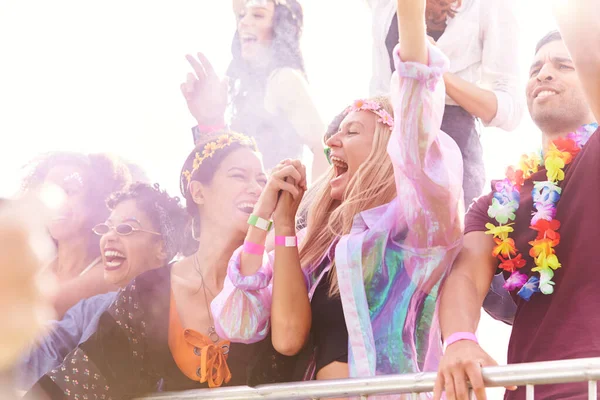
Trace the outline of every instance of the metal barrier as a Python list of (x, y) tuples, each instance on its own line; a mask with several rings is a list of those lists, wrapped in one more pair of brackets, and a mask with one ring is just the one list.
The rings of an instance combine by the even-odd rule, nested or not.
[[(232, 400), (261, 399), (312, 399), (332, 397), (359, 397), (366, 399), (368, 395), (385, 394), (412, 394), (416, 400), (419, 393), (432, 392), (436, 377), (436, 373), (420, 373), (414, 374), (380, 376), (369, 378), (287, 383), (257, 386), (253, 388), (245, 386), (195, 390), (171, 393), (152, 394), (143, 400), (189, 400), (209, 399)], [(589, 399), (597, 399), (597, 382), (600, 378), (600, 358), (579, 359), (519, 364), (483, 368), (483, 376), (486, 387), (526, 386), (527, 400), (534, 400), (534, 386), (554, 383), (588, 382)]]

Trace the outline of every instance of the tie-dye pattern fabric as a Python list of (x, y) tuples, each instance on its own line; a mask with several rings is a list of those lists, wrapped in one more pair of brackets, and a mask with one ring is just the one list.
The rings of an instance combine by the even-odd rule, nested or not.
[[(398, 197), (389, 204), (360, 213), (356, 218), (351, 233), (341, 238), (335, 253), (338, 277), (349, 334), (351, 376), (363, 377), (384, 374), (435, 371), (442, 353), (440, 332), (437, 319), (436, 303), (439, 286), (459, 250), (462, 234), (462, 167), (460, 151), (454, 141), (439, 129), (443, 115), (445, 90), (442, 77), (448, 63), (446, 58), (435, 46), (429, 46), (429, 65), (402, 62), (399, 57), (399, 47), (395, 51), (396, 72), (392, 80), (392, 99), (396, 124), (388, 146), (388, 152), (394, 164)], [(371, 276), (363, 277), (363, 272), (369, 264), (379, 266)]]
[[(388, 152), (393, 163), (398, 196), (392, 202), (356, 215), (351, 233), (341, 237), (334, 251), (342, 302), (349, 335), (349, 360), (351, 377), (362, 377), (386, 374), (435, 371), (442, 353), (442, 347), (436, 307), (439, 286), (459, 251), (462, 237), (463, 212), (462, 197), (462, 160), (460, 150), (453, 140), (440, 130), (444, 106), (445, 89), (442, 77), (448, 66), (447, 58), (434, 46), (429, 45), (429, 65), (400, 61), (398, 47), (395, 52), (396, 71), (392, 80), (392, 97), (395, 125), (388, 146)], [(266, 258), (260, 273), (254, 276), (241, 276), (239, 272), (240, 254), (239, 249), (231, 260), (224, 290), (212, 304), (219, 334), (233, 341), (253, 342), (262, 339), (268, 330), (271, 298), (272, 255)], [(320, 275), (306, 281), (311, 289), (319, 283)], [(365, 278), (363, 272), (367, 266), (376, 266), (371, 274)]]

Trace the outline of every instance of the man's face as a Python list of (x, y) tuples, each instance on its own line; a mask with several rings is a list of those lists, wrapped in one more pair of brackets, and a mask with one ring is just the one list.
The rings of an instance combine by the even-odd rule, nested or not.
[(543, 130), (558, 131), (575, 127), (589, 122), (590, 112), (587, 102), (570, 56), (565, 45), (562, 41), (553, 41), (544, 45), (537, 53), (531, 66), (529, 79), (527, 84), (526, 93), (528, 108), (533, 121)]

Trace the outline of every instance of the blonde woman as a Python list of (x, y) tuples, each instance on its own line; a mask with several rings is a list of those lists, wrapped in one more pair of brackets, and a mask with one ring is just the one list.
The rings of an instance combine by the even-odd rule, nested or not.
[[(315, 345), (312, 333), (340, 328), (330, 316), (336, 313), (336, 300), (341, 303), (348, 336), (347, 363), (331, 354), (328, 364), (315, 369), (317, 379), (356, 377), (435, 370), (441, 353), (441, 340), (435, 308), (439, 286), (460, 247), (463, 209), (461, 152), (454, 141), (440, 130), (444, 106), (443, 74), (449, 64), (447, 58), (427, 41), (424, 18), (425, 0), (398, 0), (398, 16), (401, 41), (395, 52), (396, 73), (392, 82), (392, 107), (386, 98), (358, 101), (351, 106), (338, 131), (327, 140), (333, 165), (319, 184), (320, 188), (309, 201), (308, 227), (296, 236), (295, 225), (296, 209), (303, 192), (303, 168), (295, 161), (285, 161), (276, 168), (277, 176), (269, 181), (254, 209), (245, 245), (235, 253), (230, 263), (224, 289), (212, 304), (218, 332), (234, 341), (250, 342), (262, 339), (270, 329), (274, 347), (284, 354), (296, 354), (308, 343)], [(273, 253), (265, 258), (262, 251), (272, 215), (277, 245)], [(336, 341), (336, 337), (327, 337), (316, 344), (316, 359)], [(317, 308), (313, 305), (324, 278), (326, 291)], [(292, 180), (301, 184), (292, 186)]]

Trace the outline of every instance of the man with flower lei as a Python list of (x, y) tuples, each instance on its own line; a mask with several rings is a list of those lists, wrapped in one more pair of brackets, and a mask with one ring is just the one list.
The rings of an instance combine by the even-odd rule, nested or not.
[[(594, 251), (600, 237), (600, 136), (597, 122), (600, 112), (600, 26), (597, 21), (597, 0), (579, 0), (576, 4), (556, 6), (556, 14), (561, 32), (551, 32), (538, 43), (527, 86), (526, 95), (531, 117), (542, 132), (542, 150), (521, 158), (517, 165), (508, 168), (504, 179), (492, 183), (492, 193), (475, 201), (466, 216), (463, 248), (443, 288), (440, 303), (440, 320), (446, 351), (439, 368), (435, 397), (439, 399), (443, 390), (449, 399), (467, 399), (469, 382), (480, 400), (486, 397), (480, 366), (497, 364), (477, 343), (475, 333), (483, 300), (495, 271), (502, 272), (507, 280), (505, 287), (518, 304), (508, 351), (508, 363), (519, 363), (600, 356), (600, 340), (597, 334), (600, 324), (597, 308), (600, 298), (598, 289), (600, 261)], [(535, 396), (541, 399), (587, 399), (587, 385), (583, 383), (537, 386)], [(525, 387), (507, 391), (506, 399), (525, 399)]]

